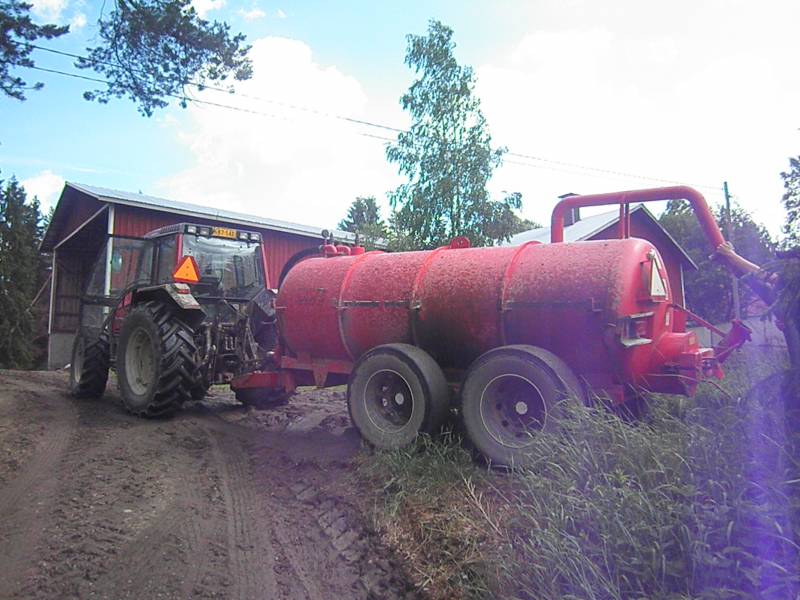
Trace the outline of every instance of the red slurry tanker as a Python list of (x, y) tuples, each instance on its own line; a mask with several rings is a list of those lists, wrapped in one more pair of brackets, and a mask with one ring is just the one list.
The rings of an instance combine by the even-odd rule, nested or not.
[[(275, 321), (263, 318), (260, 327), (276, 327), (275, 335), (261, 335), (275, 343), (261, 349), (261, 362), (232, 375), (230, 383), (239, 396), (250, 398), (290, 393), (300, 385), (348, 385), (348, 407), (353, 422), (367, 441), (383, 449), (404, 446), (420, 432), (435, 433), (455, 408), (473, 445), (492, 462), (508, 465), (523, 457), (535, 431), (548, 427), (559, 402), (570, 394), (586, 400), (589, 392), (606, 395), (635, 412), (638, 390), (691, 395), (699, 379), (721, 374), (719, 363), (747, 337), (747, 330), (737, 324), (718, 348), (701, 348), (694, 334), (686, 331), (687, 311), (675, 303), (663, 260), (651, 242), (630, 237), (629, 204), (683, 198), (691, 203), (713, 250), (725, 241), (701, 194), (686, 186), (565, 198), (554, 208), (550, 244), (529, 243), (515, 247), (471, 248), (465, 238), (456, 238), (449, 246), (430, 251), (393, 253), (369, 252), (325, 242), (318, 255), (298, 262), (285, 274), (273, 303), (274, 311), (262, 307), (261, 314), (276, 315)], [(564, 214), (570, 207), (620, 204), (620, 239), (563, 243)]]
[[(651, 242), (629, 237), (628, 204), (683, 198), (692, 204), (712, 250), (725, 241), (701, 194), (687, 186), (565, 198), (552, 212), (552, 244), (529, 243), (516, 247), (471, 248), (462, 237), (434, 251), (391, 253), (376, 252), (343, 254), (334, 247), (323, 247), (324, 256), (302, 261), (289, 271), (278, 292), (276, 306), (281, 343), (278, 369), (268, 376), (289, 391), (296, 385), (331, 385), (347, 383), (350, 415), (364, 438), (380, 447), (396, 447), (410, 442), (418, 432), (436, 432), (453, 407), (458, 408), (471, 441), (488, 458), (504, 465), (522, 456), (533, 432), (547, 425), (547, 413), (566, 395), (607, 394), (618, 403), (636, 402), (636, 390), (690, 395), (701, 378), (721, 374), (719, 363), (746, 338), (746, 330), (737, 326), (717, 350), (699, 347), (695, 334), (686, 331), (687, 311), (674, 303), (664, 263)], [(620, 239), (563, 243), (564, 214), (569, 207), (620, 204)]]

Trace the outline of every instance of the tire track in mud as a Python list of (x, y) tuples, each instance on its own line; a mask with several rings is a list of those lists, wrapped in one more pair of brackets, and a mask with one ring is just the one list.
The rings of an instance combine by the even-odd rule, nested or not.
[[(359, 491), (347, 489), (346, 478), (359, 443), (356, 437), (322, 431), (314, 402), (303, 399), (285, 414), (276, 411), (274, 427), (263, 422), (266, 415), (245, 410), (224, 398), (188, 407), (170, 420), (142, 420), (125, 414), (113, 389), (102, 402), (75, 401), (64, 394), (65, 376), (46, 372), (23, 378), (10, 391), (2, 386), (7, 374), (0, 371), (0, 447), (14, 437), (15, 427), (31, 428), (29, 451), (0, 489), (0, 598), (28, 599), (45, 597), (100, 598), (265, 598), (310, 600), (419, 597), (408, 588), (402, 565), (369, 528), (354, 499)], [(329, 419), (341, 417), (328, 403), (321, 407)], [(300, 412), (300, 420), (287, 418)]]
[(271, 545), (268, 533), (263, 530), (262, 520), (268, 517), (261, 508), (252, 488), (248, 457), (240, 441), (230, 436), (211, 437), (211, 450), (219, 476), (219, 484), (225, 509), (230, 576), (237, 585), (232, 591), (233, 597), (244, 599), (276, 597), (278, 586), (275, 574), (275, 552)]
[[(9, 597), (21, 586), (30, 569), (30, 562), (44, 530), (43, 515), (47, 510), (44, 501), (57, 485), (52, 473), (57, 467), (68, 447), (71, 433), (76, 425), (76, 413), (67, 409), (60, 412), (59, 419), (50, 426), (47, 432), (40, 431), (30, 455), (8, 481), (0, 485), (0, 597)], [(26, 398), (41, 401), (40, 397), (28, 393)], [(25, 413), (19, 420), (24, 422), (31, 417)], [(24, 407), (16, 413), (25, 412)], [(7, 432), (12, 437), (15, 432)]]

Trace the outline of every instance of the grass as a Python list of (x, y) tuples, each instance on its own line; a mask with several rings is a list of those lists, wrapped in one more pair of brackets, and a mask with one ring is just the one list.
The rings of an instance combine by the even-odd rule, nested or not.
[(781, 358), (753, 355), (739, 358), (720, 385), (704, 385), (695, 398), (654, 397), (649, 421), (632, 427), (601, 408), (570, 405), (558, 433), (537, 435), (531, 464), (512, 473), (493, 472), (475, 462), (454, 434), (438, 440), (422, 439), (410, 449), (361, 456), (359, 474), (376, 491), (375, 523), (388, 542), (408, 558), (416, 584), (433, 598), (507, 597), (544, 599), (715, 598), (795, 598), (800, 590), (798, 566), (800, 531), (800, 467), (787, 449), (779, 397)]

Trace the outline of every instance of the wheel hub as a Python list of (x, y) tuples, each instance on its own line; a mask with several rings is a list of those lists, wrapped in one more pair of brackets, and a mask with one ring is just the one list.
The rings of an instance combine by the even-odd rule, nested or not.
[(408, 382), (398, 373), (392, 370), (381, 370), (372, 374), (365, 388), (365, 405), (368, 417), (376, 427), (386, 432), (397, 432), (407, 425), (411, 418), (413, 410), (413, 396)]
[(151, 337), (145, 329), (139, 328), (130, 336), (125, 358), (125, 366), (128, 383), (135, 395), (144, 395), (154, 380), (156, 369), (155, 359)]
[(485, 428), (496, 441), (504, 446), (519, 448), (531, 444), (531, 433), (541, 429), (546, 421), (547, 413), (542, 394), (533, 382), (526, 378), (515, 374), (503, 374), (491, 380), (484, 389), (481, 397), (480, 408), (481, 415)]

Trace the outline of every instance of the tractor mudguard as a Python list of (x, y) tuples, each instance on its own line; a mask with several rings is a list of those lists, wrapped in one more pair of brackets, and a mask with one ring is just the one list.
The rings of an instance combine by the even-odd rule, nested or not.
[(202, 323), (206, 315), (201, 306), (191, 293), (190, 287), (183, 283), (165, 283), (165, 284), (140, 288), (133, 294), (133, 302), (138, 303), (153, 300), (173, 305), (176, 309), (180, 319), (194, 329)]

